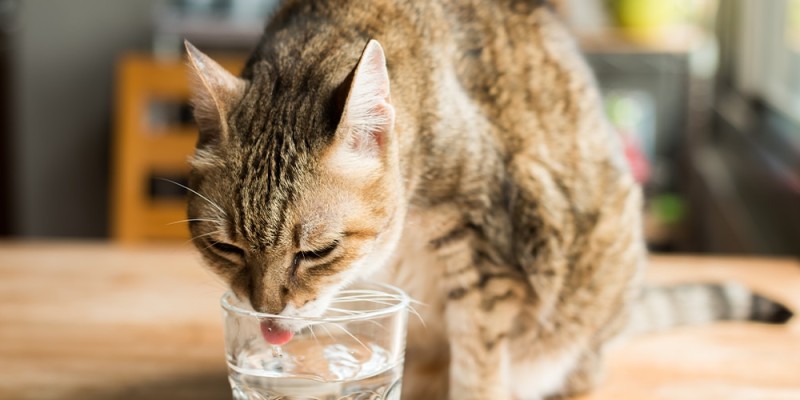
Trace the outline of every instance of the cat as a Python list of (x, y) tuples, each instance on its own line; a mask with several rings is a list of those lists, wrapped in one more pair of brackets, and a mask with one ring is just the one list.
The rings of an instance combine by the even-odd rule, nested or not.
[[(325, 311), (336, 292), (358, 277), (370, 276), (399, 286), (425, 305), (419, 310), (427, 326), (410, 320), (403, 394), (408, 399), (535, 399), (584, 393), (596, 385), (601, 374), (602, 354), (608, 343), (627, 329), (647, 256), (641, 225), (642, 192), (626, 165), (621, 142), (605, 118), (596, 82), (574, 41), (545, 1), (527, 0), (413, 0), (331, 1), (285, 0), (272, 18), (240, 77), (232, 75), (187, 42), (195, 112), (200, 134), (191, 166), (188, 212), (193, 240), (211, 268), (258, 311), (315, 317)], [(714, 291), (722, 298), (737, 291), (724, 288)]]

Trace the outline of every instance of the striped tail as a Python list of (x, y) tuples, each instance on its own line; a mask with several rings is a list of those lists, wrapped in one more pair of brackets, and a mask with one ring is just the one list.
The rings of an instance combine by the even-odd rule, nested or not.
[(628, 332), (650, 332), (678, 326), (700, 325), (722, 320), (746, 320), (774, 324), (783, 324), (793, 317), (793, 312), (783, 305), (753, 292), (740, 284), (731, 283), (721, 284), (685, 284), (645, 287), (633, 308)]

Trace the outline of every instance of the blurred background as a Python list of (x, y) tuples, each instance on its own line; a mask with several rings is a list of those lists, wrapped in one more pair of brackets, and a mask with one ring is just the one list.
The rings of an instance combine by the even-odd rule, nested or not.
[[(235, 72), (257, 40), (266, 19), (278, 0), (72, 0), (68, 1), (0, 0), (0, 235), (15, 238), (108, 238), (122, 243), (187, 239), (186, 224), (169, 224), (184, 219), (182, 188), (168, 181), (185, 182), (187, 156), (192, 150), (194, 138), (181, 50), (185, 37)], [(649, 245), (654, 251), (784, 255), (800, 256), (800, 0), (563, 0), (551, 2), (576, 36), (601, 85), (607, 113), (628, 145), (628, 154), (647, 193), (646, 230)]]

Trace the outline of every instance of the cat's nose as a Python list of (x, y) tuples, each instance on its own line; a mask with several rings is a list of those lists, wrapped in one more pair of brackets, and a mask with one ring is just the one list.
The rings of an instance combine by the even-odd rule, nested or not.
[(281, 296), (279, 290), (270, 293), (270, 289), (263, 286), (256, 285), (252, 285), (249, 298), (250, 298), (250, 302), (254, 310), (263, 313), (278, 315), (283, 311), (286, 305), (283, 296)]
[(258, 312), (263, 313), (275, 315), (280, 315), (285, 307), (279, 304), (277, 305), (267, 304), (261, 303), (252, 307)]
[(249, 274), (249, 297), (252, 306), (256, 311), (271, 314), (278, 314), (285, 309), (288, 294), (287, 283), (283, 274), (278, 266), (282, 264), (279, 258), (264, 256), (260, 258), (255, 258), (249, 262), (247, 270)]

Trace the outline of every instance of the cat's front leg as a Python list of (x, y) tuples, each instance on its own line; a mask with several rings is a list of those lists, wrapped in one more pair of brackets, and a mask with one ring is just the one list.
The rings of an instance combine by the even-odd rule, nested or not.
[(498, 400), (511, 399), (510, 385), (508, 380), (509, 356), (508, 342), (511, 325), (520, 308), (523, 292), (520, 287), (519, 283), (507, 278), (495, 278), (483, 276), (474, 284), (458, 286), (449, 291), (445, 312), (445, 316), (450, 344), (449, 399), (493, 399)]

